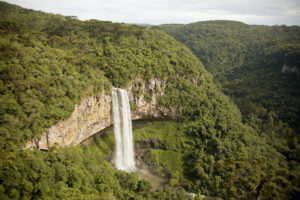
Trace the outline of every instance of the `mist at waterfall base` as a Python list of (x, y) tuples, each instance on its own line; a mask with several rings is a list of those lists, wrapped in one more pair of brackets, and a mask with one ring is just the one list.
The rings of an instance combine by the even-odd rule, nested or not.
[(119, 170), (130, 172), (136, 170), (136, 168), (134, 157), (133, 139), (132, 130), (131, 114), (130, 109), (129, 99), (126, 90), (112, 87), (112, 100), (114, 128), (115, 142), (116, 140), (115, 155), (114, 161), (115, 167)]

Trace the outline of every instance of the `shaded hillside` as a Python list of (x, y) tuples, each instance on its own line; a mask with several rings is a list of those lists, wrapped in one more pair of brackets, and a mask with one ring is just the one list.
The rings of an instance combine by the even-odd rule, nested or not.
[(162, 25), (160, 28), (170, 33), (179, 41), (185, 44), (200, 58), (207, 70), (211, 72), (216, 80), (220, 85), (225, 93), (232, 97), (240, 109), (243, 115), (243, 121), (250, 125), (258, 131), (262, 137), (269, 137), (270, 142), (290, 160), (297, 160), (299, 163), (299, 136), (300, 114), (299, 110), (300, 104), (300, 36), (300, 27), (296, 26), (264, 26), (248, 25), (240, 22), (226, 21), (208, 21), (206, 22), (199, 22), (186, 25)]
[(185, 44), (200, 58), (207, 70), (213, 74), (216, 80), (220, 82), (225, 92), (239, 100), (246, 99), (271, 111), (275, 111), (285, 123), (286, 121), (293, 127), (299, 128), (299, 112), (294, 108), (299, 107), (299, 72), (282, 73), (282, 69), (284, 64), (288, 65), (290, 69), (295, 66), (299, 71), (300, 65), (300, 46), (300, 27), (296, 26), (289, 27), (285, 26), (257, 26), (244, 24), (240, 22), (226, 21), (208, 21), (206, 22), (199, 22), (186, 25), (162, 25), (160, 28), (169, 32), (179, 41)]
[[(186, 199), (185, 191), (225, 198), (242, 198), (249, 199), (257, 197), (267, 199), (274, 197), (292, 199), (299, 194), (299, 173), (287, 164), (284, 156), (267, 143), (266, 139), (260, 138), (255, 130), (243, 124), (240, 111), (214, 84), (211, 76), (204, 68), (202, 64), (190, 50), (167, 34), (155, 28), (151, 29), (143, 27), (94, 20), (80, 21), (70, 17), (48, 14), (26, 9), (0, 2), (0, 81), (0, 199)], [(168, 80), (164, 96), (158, 101), (161, 106), (176, 106), (181, 114), (180, 121), (148, 126), (145, 130), (140, 130), (140, 138), (135, 141), (147, 142), (151, 140), (150, 135), (141, 133), (153, 132), (153, 137), (157, 137), (165, 147), (156, 151), (149, 148), (149, 160), (145, 160), (156, 173), (169, 176), (170, 180), (168, 184), (156, 192), (152, 192), (149, 183), (138, 179), (137, 173), (126, 173), (115, 170), (106, 160), (112, 154), (114, 142), (111, 134), (96, 137), (92, 145), (62, 148), (54, 147), (47, 152), (35, 150), (19, 150), (28, 139), (39, 137), (49, 126), (69, 117), (76, 104), (86, 97), (104, 91), (109, 94), (111, 85), (124, 88), (133, 77), (139, 77), (145, 80), (153, 77)], [(165, 164), (163, 159), (166, 155), (170, 157)], [(174, 162), (176, 167), (172, 168), (170, 162)], [(295, 162), (294, 169), (299, 166)]]

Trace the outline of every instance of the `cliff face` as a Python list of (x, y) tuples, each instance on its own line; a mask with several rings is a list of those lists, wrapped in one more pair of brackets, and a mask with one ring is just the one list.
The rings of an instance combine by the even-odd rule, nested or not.
[(136, 109), (132, 109), (131, 113), (132, 117), (132, 120), (143, 119), (160, 119), (169, 118), (174, 119), (178, 117), (178, 113), (176, 107), (169, 108), (163, 107), (158, 105), (159, 97), (164, 95), (165, 88), (168, 80), (152, 79), (149, 80), (144, 83), (141, 79), (135, 79), (128, 88), (128, 95), (130, 100), (136, 107)]
[(282, 73), (297, 73), (295, 74), (299, 75), (299, 69), (295, 66), (290, 66), (285, 63), (282, 65)]
[(75, 105), (75, 109), (71, 115), (67, 120), (60, 122), (48, 129), (40, 139), (35, 139), (31, 141), (27, 144), (25, 148), (36, 147), (40, 149), (47, 149), (52, 146), (56, 143), (60, 146), (64, 146), (72, 144), (77, 144), (88, 137), (92, 135), (96, 132), (103, 129), (108, 126), (112, 125), (111, 110), (111, 98), (109, 95), (105, 95), (103, 92), (95, 96), (84, 99), (80, 105)]
[[(74, 145), (78, 144), (84, 140), (109, 126), (113, 123), (112, 119), (111, 104), (111, 96), (102, 92), (95, 96), (84, 99), (80, 105), (76, 105), (74, 110), (69, 119), (58, 123), (47, 130), (41, 138), (32, 140), (26, 144), (25, 149), (30, 148), (48, 149), (49, 148), (56, 144), (60, 146)], [(164, 94), (167, 81), (156, 79), (151, 79), (145, 82), (142, 80), (137, 78), (131, 82), (127, 89), (129, 98), (134, 108), (131, 113), (133, 120), (142, 119), (151, 119), (170, 118), (175, 119), (178, 115), (177, 108), (166, 108), (158, 105), (158, 98)]]

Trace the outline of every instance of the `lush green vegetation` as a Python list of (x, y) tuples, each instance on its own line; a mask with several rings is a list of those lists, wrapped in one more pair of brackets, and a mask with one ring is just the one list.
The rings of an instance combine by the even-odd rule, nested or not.
[(183, 177), (183, 170), (182, 155), (183, 155), (187, 138), (185, 136), (182, 125), (181, 123), (167, 122), (148, 122), (145, 127), (134, 130), (134, 140), (136, 144), (138, 150), (138, 154), (142, 154), (143, 160), (148, 166), (152, 173), (162, 177), (171, 178), (176, 178), (178, 179)]
[[(0, 2), (0, 59), (0, 94), (0, 120), (0, 191), (1, 199), (98, 199), (128, 199), (132, 198), (136, 199), (147, 198), (152, 195), (156, 199), (185, 199), (183, 190), (166, 187), (156, 193), (150, 193), (149, 184), (142, 181), (138, 184), (137, 174), (129, 175), (114, 170), (104, 159), (102, 152), (109, 153), (109, 148), (104, 149), (106, 142), (98, 142), (100, 147), (70, 147), (65, 149), (55, 148), (49, 152), (31, 151), (19, 151), (25, 142), (33, 138), (39, 137), (46, 129), (55, 123), (68, 117), (74, 109), (74, 105), (79, 102), (85, 97), (103, 91), (109, 92), (111, 85), (123, 87), (134, 77), (140, 77), (144, 79), (155, 77), (165, 79), (176, 75), (188, 77), (197, 77), (201, 74), (207, 74), (199, 60), (184, 46), (160, 30), (93, 20), (83, 22), (73, 18), (28, 10), (5, 3)], [(136, 184), (133, 190), (119, 185)], [(142, 191), (142, 195), (137, 194), (138, 190)]]
[(243, 122), (249, 125), (259, 134), (260, 138), (265, 138), (267, 143), (275, 148), (279, 152), (286, 157), (289, 162), (290, 169), (295, 169), (295, 163), (299, 164), (300, 150), (299, 142), (300, 120), (299, 110), (300, 104), (300, 95), (299, 91), (300, 84), (299, 71), (283, 73), (284, 65), (295, 68), (299, 70), (300, 66), (300, 27), (296, 26), (289, 27), (285, 26), (263, 26), (247, 25), (239, 22), (225, 21), (210, 21), (206, 22), (199, 22), (186, 25), (162, 25), (161, 29), (168, 31), (171, 34), (179, 41), (185, 44), (200, 58), (207, 70), (213, 74), (215, 81), (222, 89), (226, 94), (230, 95), (238, 106), (243, 116)]
[(299, 186), (297, 182), (299, 179), (299, 173), (297, 169), (288, 171), (287, 167), (287, 163), (284, 159), (275, 149), (268, 145), (258, 137), (250, 134), (245, 129), (240, 126), (241, 130), (232, 130), (227, 134), (210, 134), (201, 129), (203, 125), (200, 121), (193, 122), (189, 121), (183, 122), (149, 122), (145, 127), (134, 130), (134, 138), (138, 149), (138, 154), (142, 155), (143, 160), (155, 174), (169, 178), (168, 184), (174, 187), (181, 187), (188, 191), (228, 199), (232, 198), (243, 199), (254, 199), (258, 197), (265, 199), (294, 199), (299, 193)]
[(145, 79), (153, 77), (167, 78), (176, 75), (196, 77), (206, 73), (200, 61), (185, 47), (163, 32), (140, 27), (93, 20), (83, 22), (72, 18), (27, 10), (1, 2), (0, 13), (0, 30), (1, 38), (0, 42), (1, 98), (1, 108), (2, 130), (4, 137), (8, 137), (19, 143), (38, 136), (48, 127), (59, 121), (68, 117), (74, 108), (74, 104), (79, 102), (83, 97), (94, 94), (102, 90), (109, 91), (111, 86), (124, 87), (133, 78), (139, 76)]
[[(298, 186), (291, 184), (295, 189), (289, 189), (283, 192), (287, 187), (278, 189), (282, 193), (273, 192), (277, 189), (267, 189), (269, 183), (270, 184), (277, 188), (279, 184), (275, 186), (273, 180), (276, 180), (277, 170), (284, 170), (288, 173), (293, 175), (297, 180), (299, 177), (299, 163), (295, 160), (291, 160), (287, 162), (283, 154), (273, 148), (269, 137), (260, 136), (251, 128), (240, 123), (241, 116), (236, 107), (233, 106), (226, 97), (212, 88), (205, 90), (204, 87), (195, 86), (184, 79), (177, 79), (166, 87), (166, 95), (161, 99), (165, 105), (172, 105), (177, 104), (184, 105), (185, 115), (183, 115), (186, 125), (185, 133), (192, 138), (192, 147), (188, 149), (188, 158), (186, 162), (189, 180), (194, 180), (193, 184), (184, 186), (185, 188), (203, 192), (210, 195), (217, 195), (221, 192), (226, 198), (244, 196), (248, 198), (252, 198), (256, 196), (271, 194), (276, 198), (292, 197), (291, 191), (299, 191)], [(224, 171), (218, 171), (218, 163), (224, 165)], [(223, 188), (217, 189), (216, 185), (220, 184)], [(259, 172), (255, 169), (259, 167)], [(199, 176), (195, 176), (198, 172)], [(266, 177), (270, 177), (267, 181)]]
[(76, 200), (95, 199), (99, 200), (128, 199), (162, 199), (166, 200), (171, 199), (186, 199), (182, 188), (175, 189), (168, 186), (151, 193), (151, 184), (139, 179), (137, 172), (130, 174), (114, 169), (112, 165), (106, 161), (107, 156), (112, 153), (114, 141), (113, 135), (109, 132), (93, 138), (93, 142), (86, 146), (81, 146), (61, 148), (54, 147), (48, 152), (44, 152), (37, 150), (16, 151), (16, 147), (13, 143), (9, 143), (10, 149), (6, 155), (9, 159), (9, 163), (3, 163), (1, 173), (0, 200), (17, 199), (53, 199)]
[[(70, 17), (48, 14), (25, 9), (0, 2), (0, 143), (0, 199), (7, 199), (186, 199), (185, 191), (228, 199), (232, 198), (247, 199), (292, 199), (299, 196), (299, 164), (297, 160), (297, 140), (293, 140), (295, 147), (289, 147), (281, 143), (279, 139), (277, 144), (270, 144), (270, 134), (263, 134), (262, 129), (253, 127), (254, 121), (247, 122), (251, 127), (242, 123), (242, 116), (236, 106), (213, 82), (212, 77), (190, 50), (167, 34), (156, 28), (150, 28), (94, 20), (82, 21)], [(26, 140), (38, 137), (50, 126), (68, 117), (74, 109), (74, 105), (87, 96), (93, 95), (101, 91), (109, 92), (111, 86), (124, 87), (136, 76), (144, 80), (155, 77), (168, 80), (164, 96), (158, 100), (161, 106), (176, 107), (181, 116), (177, 122), (156, 122), (136, 130), (134, 134), (136, 145), (143, 155), (143, 159), (154, 173), (169, 178), (169, 183), (156, 191), (152, 191), (149, 183), (139, 179), (137, 173), (128, 174), (115, 170), (107, 160), (112, 156), (114, 141), (112, 134), (106, 133), (94, 138), (93, 142), (85, 146), (68, 147), (64, 148), (54, 147), (47, 152), (35, 150), (20, 150)], [(270, 123), (263, 123), (268, 131), (281, 130), (285, 134), (291, 134), (286, 123), (274, 124), (274, 114), (259, 109), (261, 114), (266, 114)], [(291, 159), (287, 162), (284, 152), (288, 153)], [(275, 142), (279, 137), (273, 135)], [(294, 54), (290, 54), (290, 58), (295, 58)]]
[[(209, 21), (207, 22), (201, 22), (184, 25), (161, 25), (161, 29), (165, 30), (172, 34), (177, 40), (185, 44), (200, 58), (207, 70), (213, 74), (216, 81), (220, 83), (224, 92), (232, 96), (240, 108), (247, 122), (251, 115), (258, 115), (254, 112), (259, 112), (259, 109), (266, 109), (267, 113), (273, 111), (280, 119), (299, 131), (299, 124), (300, 116), (297, 108), (300, 107), (299, 80), (299, 73), (290, 73), (282, 74), (282, 67), (284, 63), (292, 67), (300, 67), (300, 27), (296, 26), (289, 27), (285, 26), (265, 26), (247, 25), (240, 22), (226, 21)], [(252, 103), (257, 107), (257, 111), (253, 111)]]

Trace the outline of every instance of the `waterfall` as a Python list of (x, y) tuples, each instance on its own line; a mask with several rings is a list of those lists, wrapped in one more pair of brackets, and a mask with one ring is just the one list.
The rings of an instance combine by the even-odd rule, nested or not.
[(136, 169), (135, 165), (134, 154), (133, 143), (132, 128), (131, 119), (130, 106), (128, 96), (126, 90), (112, 87), (112, 103), (113, 111), (114, 131), (116, 143), (115, 158), (114, 162), (117, 169), (126, 171), (130, 172)]

